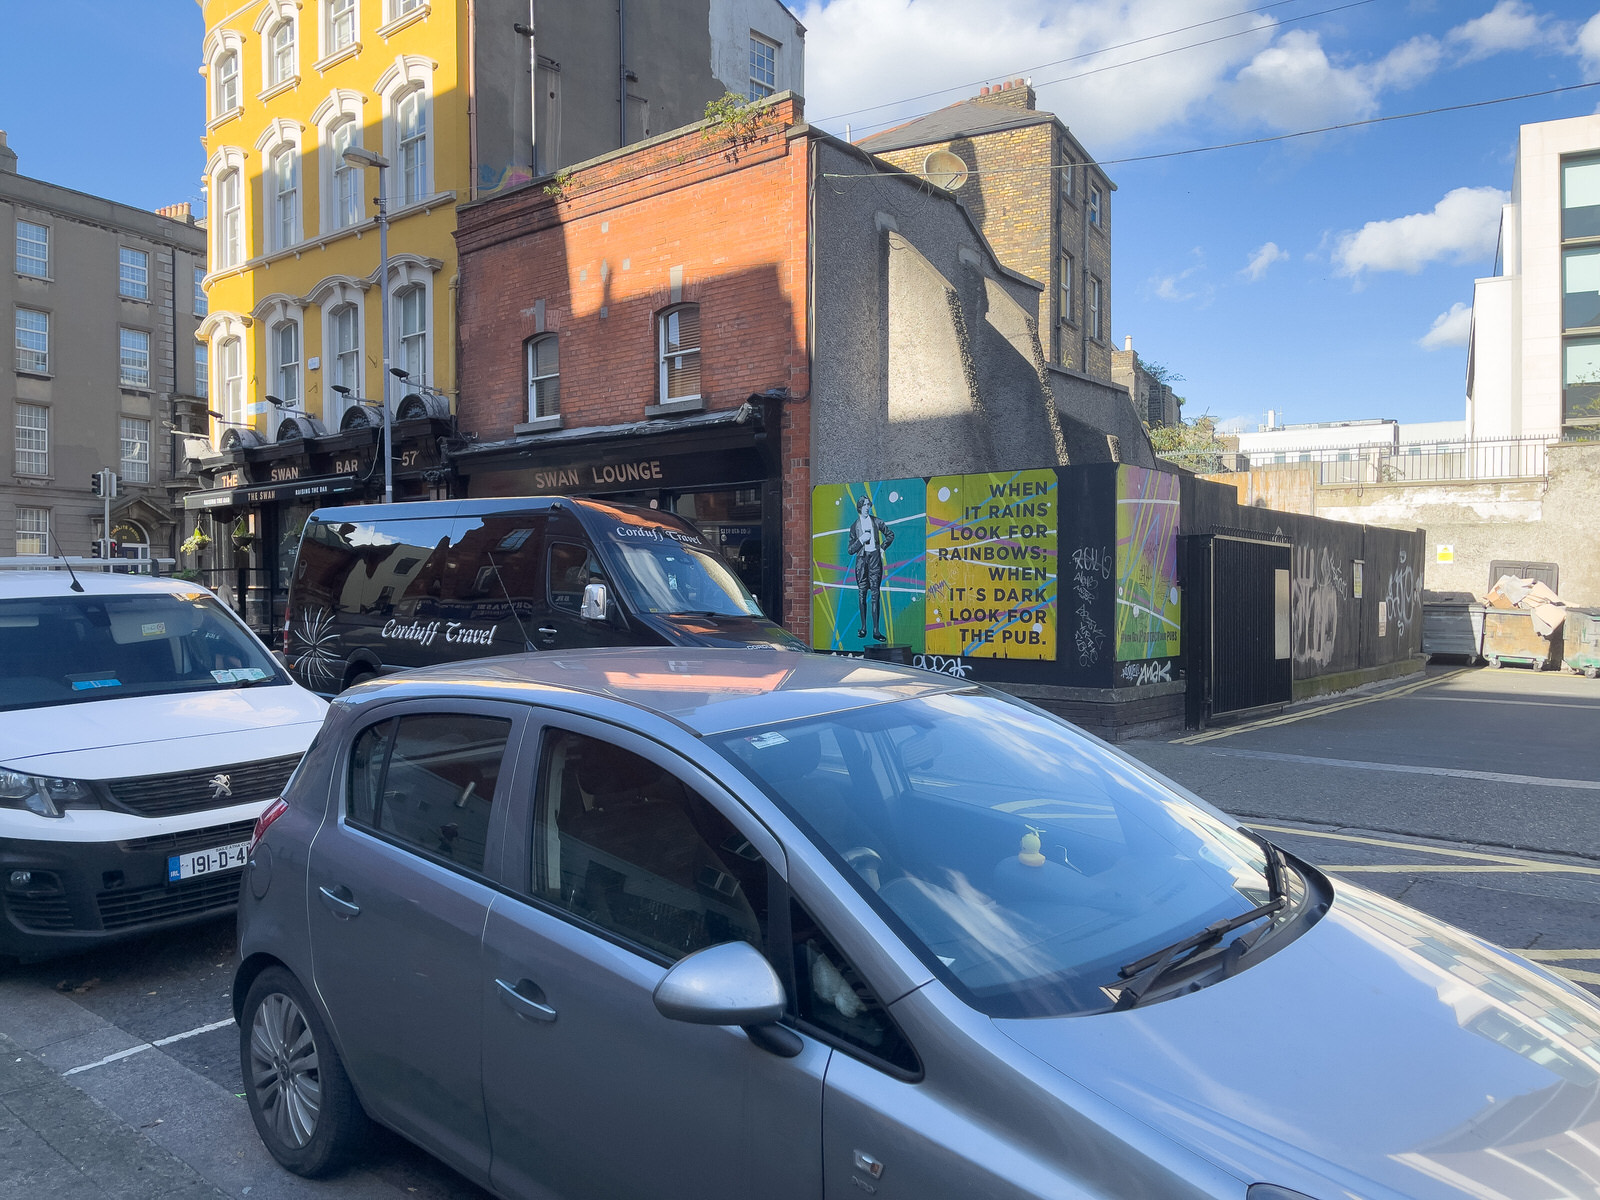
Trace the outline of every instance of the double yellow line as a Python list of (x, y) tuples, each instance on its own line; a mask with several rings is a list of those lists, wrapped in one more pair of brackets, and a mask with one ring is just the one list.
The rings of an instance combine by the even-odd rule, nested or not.
[(1316, 705), (1301, 711), (1206, 731), (1170, 740), (1170, 744), (1195, 745), (1243, 733), (1290, 724), (1313, 717), (1346, 710), (1380, 701), (1403, 697), (1443, 682), (1465, 672), (1465, 667), (1453, 671), (1382, 692), (1324, 705)]

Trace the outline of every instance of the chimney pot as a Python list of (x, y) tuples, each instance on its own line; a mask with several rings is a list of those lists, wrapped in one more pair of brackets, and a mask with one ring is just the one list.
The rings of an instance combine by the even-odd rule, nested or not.
[(1125, 335), (1125, 351), (1130, 352), (1133, 350), (1132, 335)]
[[(980, 91), (980, 95), (985, 96), (989, 95), (991, 90), (989, 86), (985, 84)], [(0, 134), (0, 138), (3, 138), (3, 134)]]

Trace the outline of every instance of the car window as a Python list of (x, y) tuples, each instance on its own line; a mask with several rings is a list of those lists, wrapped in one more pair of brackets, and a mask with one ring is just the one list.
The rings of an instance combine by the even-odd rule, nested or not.
[(802, 1023), (820, 1030), (873, 1058), (908, 1073), (920, 1073), (920, 1061), (876, 995), (798, 900), (791, 900), (790, 914), (797, 1014)]
[(356, 738), (350, 759), (347, 820), (426, 855), (473, 872), (483, 871), (491, 808), (512, 723), (508, 719), (461, 713), (410, 714), (369, 727)]
[(555, 543), (550, 546), (548, 575), (550, 603), (556, 608), (575, 615), (580, 612), (585, 588), (588, 583), (608, 583), (599, 561), (587, 547), (571, 543)]
[(671, 962), (708, 946), (741, 939), (763, 947), (767, 910), (767, 868), (757, 851), (712, 805), (661, 766), (608, 742), (569, 731), (552, 730), (547, 736), (539, 774), (533, 880), (536, 893), (558, 907)]

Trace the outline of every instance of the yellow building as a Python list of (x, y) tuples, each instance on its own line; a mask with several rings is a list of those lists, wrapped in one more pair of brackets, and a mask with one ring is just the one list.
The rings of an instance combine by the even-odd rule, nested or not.
[(376, 207), (380, 170), (351, 164), (342, 153), (352, 147), (374, 152), (390, 162), (384, 180), (389, 216), (390, 343), (393, 365), (447, 395), (454, 392), (454, 207), (471, 197), (462, 0), (203, 0), (206, 32), (202, 71), (207, 83), (206, 167), (209, 313), (197, 336), (209, 346), (213, 444), (229, 429), (250, 429), (270, 441), (296, 409), (334, 431), (360, 396), (382, 401), (384, 348)]

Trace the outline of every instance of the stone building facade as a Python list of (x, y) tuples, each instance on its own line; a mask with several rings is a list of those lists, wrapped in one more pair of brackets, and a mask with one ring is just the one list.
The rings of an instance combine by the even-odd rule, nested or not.
[(1143, 422), (1151, 429), (1178, 425), (1181, 416), (1179, 402), (1171, 387), (1157, 379), (1146, 367), (1133, 347), (1131, 336), (1125, 338), (1124, 349), (1112, 351), (1112, 381), (1127, 390), (1134, 407)]
[(0, 408), (0, 556), (54, 553), (89, 555), (103, 534), (104, 505), (91, 489), (90, 475), (107, 467), (122, 478), (111, 512), (112, 534), (131, 556), (172, 557), (175, 550), (174, 492), (186, 491), (193, 481), (173, 478), (182, 464), (171, 429), (205, 407), (206, 361), (195, 353), (194, 332), (204, 317), (205, 234), (183, 204), (154, 213), (18, 174), (17, 157), (0, 132), (0, 321), (13, 335), (12, 382)]
[[(1040, 336), (1050, 362), (1106, 382), (1112, 379), (1111, 302), (1111, 195), (1116, 188), (1065, 124), (1052, 113), (1037, 110), (1034, 90), (1021, 79), (986, 88), (977, 96), (859, 141), (862, 148), (908, 171), (952, 183), (955, 196), (967, 207), (1004, 265), (1044, 284), (1037, 303)], [(934, 157), (942, 152), (955, 155), (965, 168), (964, 178), (949, 174), (957, 165)]]

